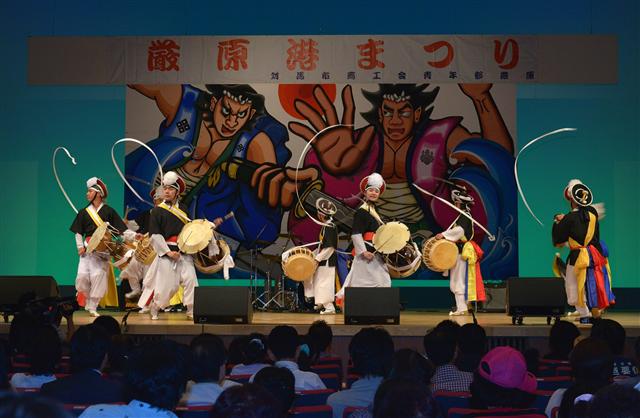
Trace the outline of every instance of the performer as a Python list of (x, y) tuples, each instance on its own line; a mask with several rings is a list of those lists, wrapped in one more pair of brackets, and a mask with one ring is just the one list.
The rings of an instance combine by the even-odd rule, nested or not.
[(78, 270), (76, 278), (76, 290), (86, 298), (85, 309), (94, 317), (99, 316), (97, 309), (98, 305), (109, 289), (115, 292), (115, 278), (109, 262), (109, 257), (95, 252), (87, 253), (86, 247), (92, 235), (98, 227), (106, 223), (117, 230), (117, 235), (124, 234), (126, 242), (132, 240), (135, 235), (133, 231), (128, 230), (124, 222), (114, 209), (104, 203), (108, 195), (108, 191), (104, 182), (95, 176), (86, 181), (87, 189), (86, 198), (89, 204), (77, 214), (70, 228), (74, 234), (79, 258)]
[(599, 213), (597, 208), (592, 205), (593, 197), (591, 190), (578, 179), (572, 179), (564, 190), (564, 196), (571, 204), (571, 213), (555, 215), (552, 233), (553, 244), (557, 246), (563, 246), (568, 245), (570, 249), (566, 265), (565, 286), (569, 305), (575, 306), (580, 318), (580, 323), (590, 323), (593, 316), (599, 317), (602, 310), (615, 303), (615, 298), (611, 288), (611, 276), (606, 245), (600, 241), (599, 226)]
[[(149, 266), (141, 263), (133, 255), (130, 261), (126, 268), (121, 271), (120, 275), (120, 279), (124, 280), (128, 280), (131, 291), (125, 294), (126, 299), (134, 299), (141, 295), (141, 283), (145, 276)], [(151, 209), (144, 211), (137, 216), (134, 221), (128, 222), (130, 228), (136, 232), (136, 239), (140, 240), (144, 234), (148, 233), (148, 227)], [(164, 188), (161, 184), (154, 191), (152, 196), (155, 207), (163, 202), (164, 192)]]
[(387, 266), (381, 255), (371, 251), (374, 233), (383, 222), (376, 209), (376, 202), (385, 189), (386, 185), (381, 175), (377, 173), (373, 173), (361, 179), (360, 188), (366, 199), (355, 213), (351, 236), (354, 248), (354, 258), (349, 272), (342, 287), (336, 296), (340, 301), (344, 298), (344, 288), (351, 286), (356, 287), (391, 287), (391, 281)]
[[(466, 315), (468, 311), (468, 302), (475, 301), (484, 301), (486, 297), (480, 269), (479, 261), (483, 255), (481, 248), (473, 241), (474, 231), (473, 222), (466, 216), (460, 214), (447, 230), (436, 235), (436, 239), (446, 239), (455, 243), (458, 248), (458, 253), (455, 266), (450, 271), (446, 272), (450, 278), (450, 290), (454, 295), (456, 303), (456, 310), (448, 312), (450, 316)], [(473, 197), (468, 194), (465, 187), (457, 184), (452, 186), (451, 199), (455, 206), (469, 215), (471, 207), (474, 203)]]
[[(179, 201), (179, 197), (186, 189), (184, 180), (172, 171), (166, 173), (162, 180), (162, 184), (164, 188), (164, 201), (150, 211), (149, 230), (153, 247), (156, 252), (157, 256), (149, 268), (143, 282), (143, 291), (138, 303), (142, 309), (150, 302), (150, 315), (153, 320), (158, 319), (158, 311), (168, 306), (171, 298), (178, 290), (179, 286), (184, 287), (183, 303), (187, 309), (187, 318), (193, 318), (193, 310), (194, 290), (198, 283), (193, 258), (189, 255), (180, 253), (177, 244), (177, 238), (184, 225), (190, 221)], [(209, 248), (209, 254), (216, 254), (219, 250), (214, 239), (210, 241)], [(218, 226), (222, 220), (218, 217), (213, 223)]]
[(336, 251), (338, 243), (337, 229), (333, 221), (332, 217), (337, 211), (336, 207), (331, 201), (321, 198), (316, 201), (316, 207), (319, 220), (325, 224), (322, 228), (319, 237), (320, 243), (316, 252), (315, 258), (320, 264), (312, 278), (304, 282), (305, 297), (309, 298), (314, 297), (315, 300), (316, 310), (321, 310), (320, 315), (331, 314), (335, 314), (336, 311), (334, 305), (337, 256)]

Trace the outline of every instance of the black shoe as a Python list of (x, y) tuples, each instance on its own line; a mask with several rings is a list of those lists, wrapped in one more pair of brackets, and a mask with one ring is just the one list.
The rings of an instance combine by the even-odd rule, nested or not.
[(592, 324), (593, 322), (593, 317), (581, 317), (579, 320), (580, 324)]

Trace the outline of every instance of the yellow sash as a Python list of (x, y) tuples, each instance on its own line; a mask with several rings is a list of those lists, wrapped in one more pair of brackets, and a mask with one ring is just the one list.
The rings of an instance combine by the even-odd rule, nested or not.
[(167, 205), (164, 201), (157, 206), (164, 209), (168, 211), (177, 217), (185, 224), (191, 221), (187, 214), (183, 211), (177, 206), (171, 206)]
[[(107, 291), (105, 295), (99, 303), (100, 307), (111, 306), (119, 307), (118, 295), (115, 274), (113, 266), (111, 263), (108, 263), (107, 278)], [(98, 227), (104, 224), (104, 222), (99, 215), (97, 210), (91, 205), (90, 205), (85, 208), (90, 217), (97, 227)]]
[(476, 279), (476, 272), (477, 254), (473, 245), (471, 242), (466, 242), (463, 247), (460, 255), (461, 259), (467, 262), (467, 289), (468, 301), (473, 301), (477, 300)]
[(587, 269), (589, 265), (589, 255), (587, 247), (588, 243), (593, 239), (597, 218), (593, 213), (589, 213), (589, 222), (584, 242), (581, 244), (569, 236), (568, 242), (571, 249), (574, 250), (579, 249), (579, 254), (574, 265), (574, 272), (576, 277), (578, 297), (577, 306), (584, 307), (586, 304), (584, 293)]
[(374, 206), (369, 205), (368, 202), (364, 202), (361, 206), (360, 208), (362, 208), (368, 211), (376, 220), (380, 225), (383, 225), (384, 223), (379, 215), (376, 210)]

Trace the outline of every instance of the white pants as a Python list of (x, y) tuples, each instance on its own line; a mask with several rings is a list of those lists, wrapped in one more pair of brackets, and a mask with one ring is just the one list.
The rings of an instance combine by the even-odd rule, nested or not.
[[(587, 317), (591, 315), (587, 306), (577, 306), (578, 302), (578, 288), (577, 279), (575, 273), (574, 266), (567, 264), (566, 268), (565, 281), (565, 288), (567, 296), (567, 303), (570, 305), (575, 307), (577, 312), (580, 314), (580, 317)], [(584, 298), (586, 301), (586, 294)]]
[(306, 297), (314, 297), (316, 305), (322, 305), (334, 303), (335, 293), (335, 267), (323, 266), (319, 266), (311, 279), (303, 282)]
[(466, 282), (465, 284), (466, 274), (466, 270), (468, 266), (467, 262), (463, 260), (459, 253), (457, 256), (456, 263), (453, 268), (449, 270), (450, 284), (450, 290), (454, 295), (456, 303), (456, 311), (468, 311), (468, 306), (465, 296)]
[(183, 303), (187, 308), (187, 312), (191, 312), (193, 308), (194, 294), (194, 290), (198, 285), (193, 259), (190, 255), (181, 254), (180, 258), (177, 262), (167, 256), (161, 257), (156, 257), (152, 264), (150, 265), (143, 282), (143, 291), (138, 303), (141, 308), (145, 307), (147, 303), (152, 302), (160, 309), (166, 308), (174, 294), (178, 291), (180, 285), (184, 288)]
[(77, 291), (86, 295), (86, 302), (85, 307), (89, 310), (96, 310), (99, 303), (106, 293), (108, 285), (107, 281), (108, 277), (108, 269), (110, 268), (108, 260), (99, 256), (95, 253), (86, 253), (79, 258), (78, 268), (75, 285)]
[(120, 275), (120, 279), (124, 280), (128, 280), (132, 291), (136, 292), (140, 292), (141, 288), (141, 284), (150, 266), (144, 264), (138, 261), (135, 257), (131, 257), (131, 259), (129, 263), (125, 269), (121, 271)]

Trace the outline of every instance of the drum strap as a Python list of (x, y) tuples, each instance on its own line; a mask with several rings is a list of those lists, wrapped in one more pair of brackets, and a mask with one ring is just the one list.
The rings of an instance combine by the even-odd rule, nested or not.
[(368, 211), (376, 220), (380, 225), (383, 225), (384, 223), (379, 215), (376, 210), (374, 205), (370, 205), (368, 202), (364, 202), (360, 207), (361, 208)]
[(102, 208), (103, 204), (100, 205), (97, 210), (94, 208), (92, 204), (90, 204), (85, 208), (90, 217), (97, 227), (99, 227), (104, 224), (104, 222), (101, 218), (98, 213), (98, 211)]
[(178, 207), (174, 205), (175, 206), (171, 206), (167, 205), (164, 201), (157, 206), (164, 209), (168, 211), (181, 220), (185, 224), (191, 221), (187, 214)]

